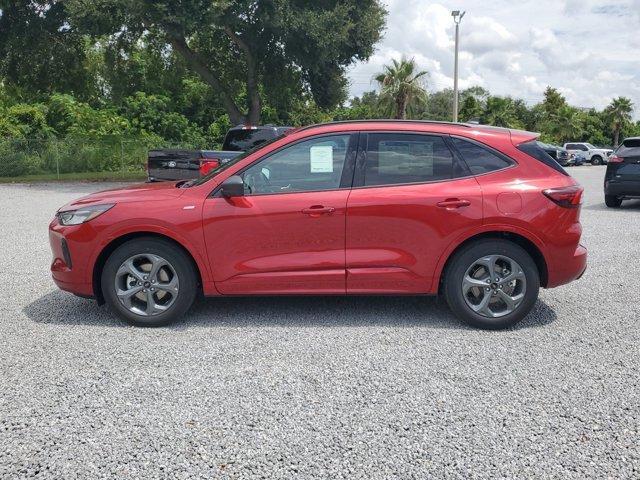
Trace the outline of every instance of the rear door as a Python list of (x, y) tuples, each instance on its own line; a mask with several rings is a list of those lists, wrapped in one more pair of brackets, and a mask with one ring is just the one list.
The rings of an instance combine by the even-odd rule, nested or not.
[(354, 186), (347, 204), (346, 245), (347, 292), (354, 294), (383, 292), (388, 293), (429, 293), (438, 288), (432, 281), (440, 255), (462, 232), (482, 224), (482, 191), (474, 177), (459, 178), (469, 173), (452, 152), (448, 137), (435, 134), (363, 132), (361, 136), (361, 151), (358, 156)]

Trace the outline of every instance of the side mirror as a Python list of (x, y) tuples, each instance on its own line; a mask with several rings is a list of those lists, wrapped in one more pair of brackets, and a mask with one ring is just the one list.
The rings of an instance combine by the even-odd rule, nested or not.
[(242, 178), (238, 175), (233, 175), (224, 181), (221, 186), (221, 192), (223, 197), (227, 198), (244, 196), (244, 182)]

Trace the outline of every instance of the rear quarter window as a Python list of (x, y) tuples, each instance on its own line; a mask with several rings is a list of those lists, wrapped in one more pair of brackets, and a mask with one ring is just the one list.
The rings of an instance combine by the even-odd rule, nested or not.
[[(553, 158), (544, 151), (535, 141), (530, 141), (517, 146), (518, 150), (541, 162), (559, 172), (567, 176), (570, 176), (559, 163)], [(566, 148), (570, 148), (569, 146)]]
[(513, 165), (513, 161), (502, 155), (474, 142), (454, 137), (450, 137), (455, 148), (466, 164), (473, 175), (477, 175), (491, 172), (506, 168)]

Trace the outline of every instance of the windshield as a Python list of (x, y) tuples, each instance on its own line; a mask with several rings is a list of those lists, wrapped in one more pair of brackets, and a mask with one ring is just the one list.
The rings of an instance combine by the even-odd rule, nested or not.
[(211, 171), (206, 175), (198, 179), (186, 183), (180, 186), (185, 187), (197, 186), (207, 182), (211, 178), (224, 171), (255, 152), (286, 136), (282, 134), (268, 141), (261, 143), (253, 148), (242, 153), (228, 162), (222, 164), (218, 167)]
[(598, 148), (592, 145), (593, 144), (586, 143), (584, 144), (590, 149), (596, 149)]

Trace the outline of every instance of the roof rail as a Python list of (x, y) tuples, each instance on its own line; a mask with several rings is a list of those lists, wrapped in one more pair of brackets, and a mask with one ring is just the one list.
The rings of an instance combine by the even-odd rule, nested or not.
[(353, 123), (414, 123), (433, 124), (452, 125), (469, 128), (478, 127), (475, 125), (465, 123), (444, 121), (430, 120), (413, 120), (405, 119), (407, 120), (397, 119), (364, 119), (362, 120), (351, 120), (333, 121), (324, 123), (308, 125), (300, 128), (298, 131), (302, 131), (319, 126), (326, 125), (355, 124)]

